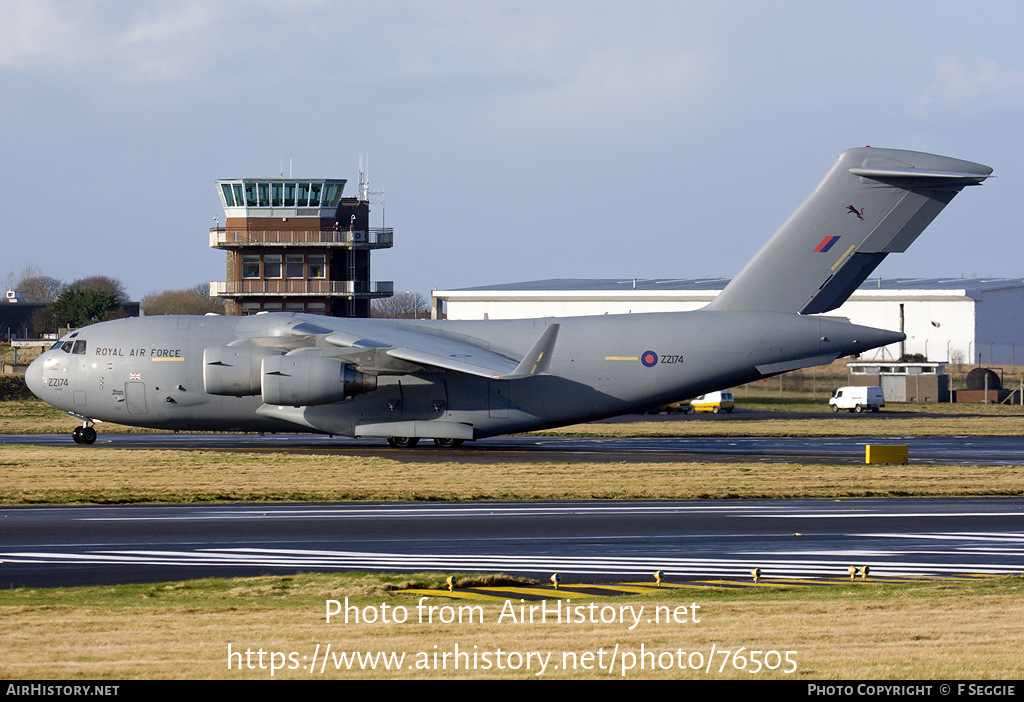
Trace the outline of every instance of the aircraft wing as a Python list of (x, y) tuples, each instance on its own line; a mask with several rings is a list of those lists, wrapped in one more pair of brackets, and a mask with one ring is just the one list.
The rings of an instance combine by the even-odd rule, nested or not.
[(487, 349), (467, 339), (461, 339), (435, 331), (397, 325), (368, 325), (356, 322), (351, 330), (331, 330), (309, 323), (301, 323), (292, 327), (292, 333), (299, 335), (322, 335), (325, 343), (347, 348), (377, 349), (398, 360), (494, 379), (515, 379), (546, 373), (559, 328), (558, 324), (548, 325), (525, 355), (520, 360)]

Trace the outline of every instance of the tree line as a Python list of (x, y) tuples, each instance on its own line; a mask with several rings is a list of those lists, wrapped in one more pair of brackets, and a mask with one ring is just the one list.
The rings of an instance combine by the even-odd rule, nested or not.
[[(17, 331), (19, 336), (41, 339), (46, 334), (58, 333), (61, 328), (77, 328), (127, 315), (122, 306), (130, 301), (124, 284), (118, 279), (103, 275), (86, 276), (68, 283), (44, 274), (33, 265), (28, 265), (20, 274), (10, 273), (4, 282), (4, 289), (24, 293), (26, 302), (46, 304), (34, 313), (27, 327)], [(157, 292), (146, 295), (139, 302), (141, 313), (147, 315), (184, 315), (225, 314), (224, 300), (210, 296), (208, 284), (198, 284), (190, 288)], [(381, 318), (429, 318), (430, 312), (429, 304), (423, 294), (411, 292), (399, 292), (392, 297), (372, 300), (371, 316)]]
[[(4, 283), (5, 289), (25, 294), (25, 302), (46, 304), (33, 314), (27, 328), (20, 331), (23, 336), (39, 338), (48, 333), (57, 333), (60, 328), (77, 328), (127, 315), (122, 307), (130, 301), (124, 284), (118, 279), (102, 275), (87, 276), (68, 283), (44, 274), (36, 267), (29, 265), (20, 274), (10, 273)], [(168, 290), (144, 296), (139, 302), (142, 313), (147, 315), (224, 313), (223, 301), (210, 297), (208, 285), (200, 284), (184, 290)]]

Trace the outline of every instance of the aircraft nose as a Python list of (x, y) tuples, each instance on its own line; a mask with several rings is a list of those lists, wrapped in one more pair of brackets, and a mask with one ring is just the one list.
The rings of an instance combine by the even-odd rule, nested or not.
[(43, 398), (42, 391), (44, 386), (43, 381), (43, 356), (41, 356), (33, 361), (26, 370), (25, 377), (25, 382), (29, 389), (33, 394), (41, 399)]

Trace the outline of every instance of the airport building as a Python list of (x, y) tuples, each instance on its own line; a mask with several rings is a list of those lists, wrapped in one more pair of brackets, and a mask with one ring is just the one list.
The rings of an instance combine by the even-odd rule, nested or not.
[(227, 251), (227, 280), (211, 283), (211, 295), (227, 299), (228, 314), (245, 315), (266, 311), (294, 311), (342, 317), (370, 317), (370, 300), (393, 295), (392, 281), (373, 282), (370, 278), (370, 257), (372, 250), (393, 247), (393, 230), (369, 227), (369, 203), (366, 197), (343, 197), (346, 180), (324, 179), (271, 178), (217, 180), (217, 189), (224, 208), (225, 223), (210, 230), (210, 247)]
[[(5, 297), (0, 298), (0, 334), (6, 343), (26, 345), (38, 345), (43, 339), (55, 339), (63, 333), (58, 327), (55, 315), (49, 310), (51, 302), (28, 302), (26, 293), (21, 291), (6, 291)], [(112, 312), (112, 318), (135, 317), (140, 315), (140, 302), (126, 301), (118, 304)]]
[[(904, 332), (907, 341), (863, 354), (863, 359), (896, 361), (909, 357), (938, 362), (998, 364), (1024, 364), (1024, 279), (889, 279), (873, 278), (861, 285), (844, 305), (828, 315), (847, 317), (852, 323)], [(432, 316), (439, 318), (460, 319), (498, 319), (638, 313), (694, 310), (703, 307), (723, 290), (729, 279), (602, 279), (580, 280), (558, 279), (440, 291), (432, 293)]]

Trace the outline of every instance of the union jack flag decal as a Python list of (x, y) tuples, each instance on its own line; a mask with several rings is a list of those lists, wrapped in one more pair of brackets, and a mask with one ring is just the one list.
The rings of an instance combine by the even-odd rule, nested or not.
[(140, 380), (140, 373), (130, 373), (129, 376), (129, 380), (132, 381), (136, 381)]

